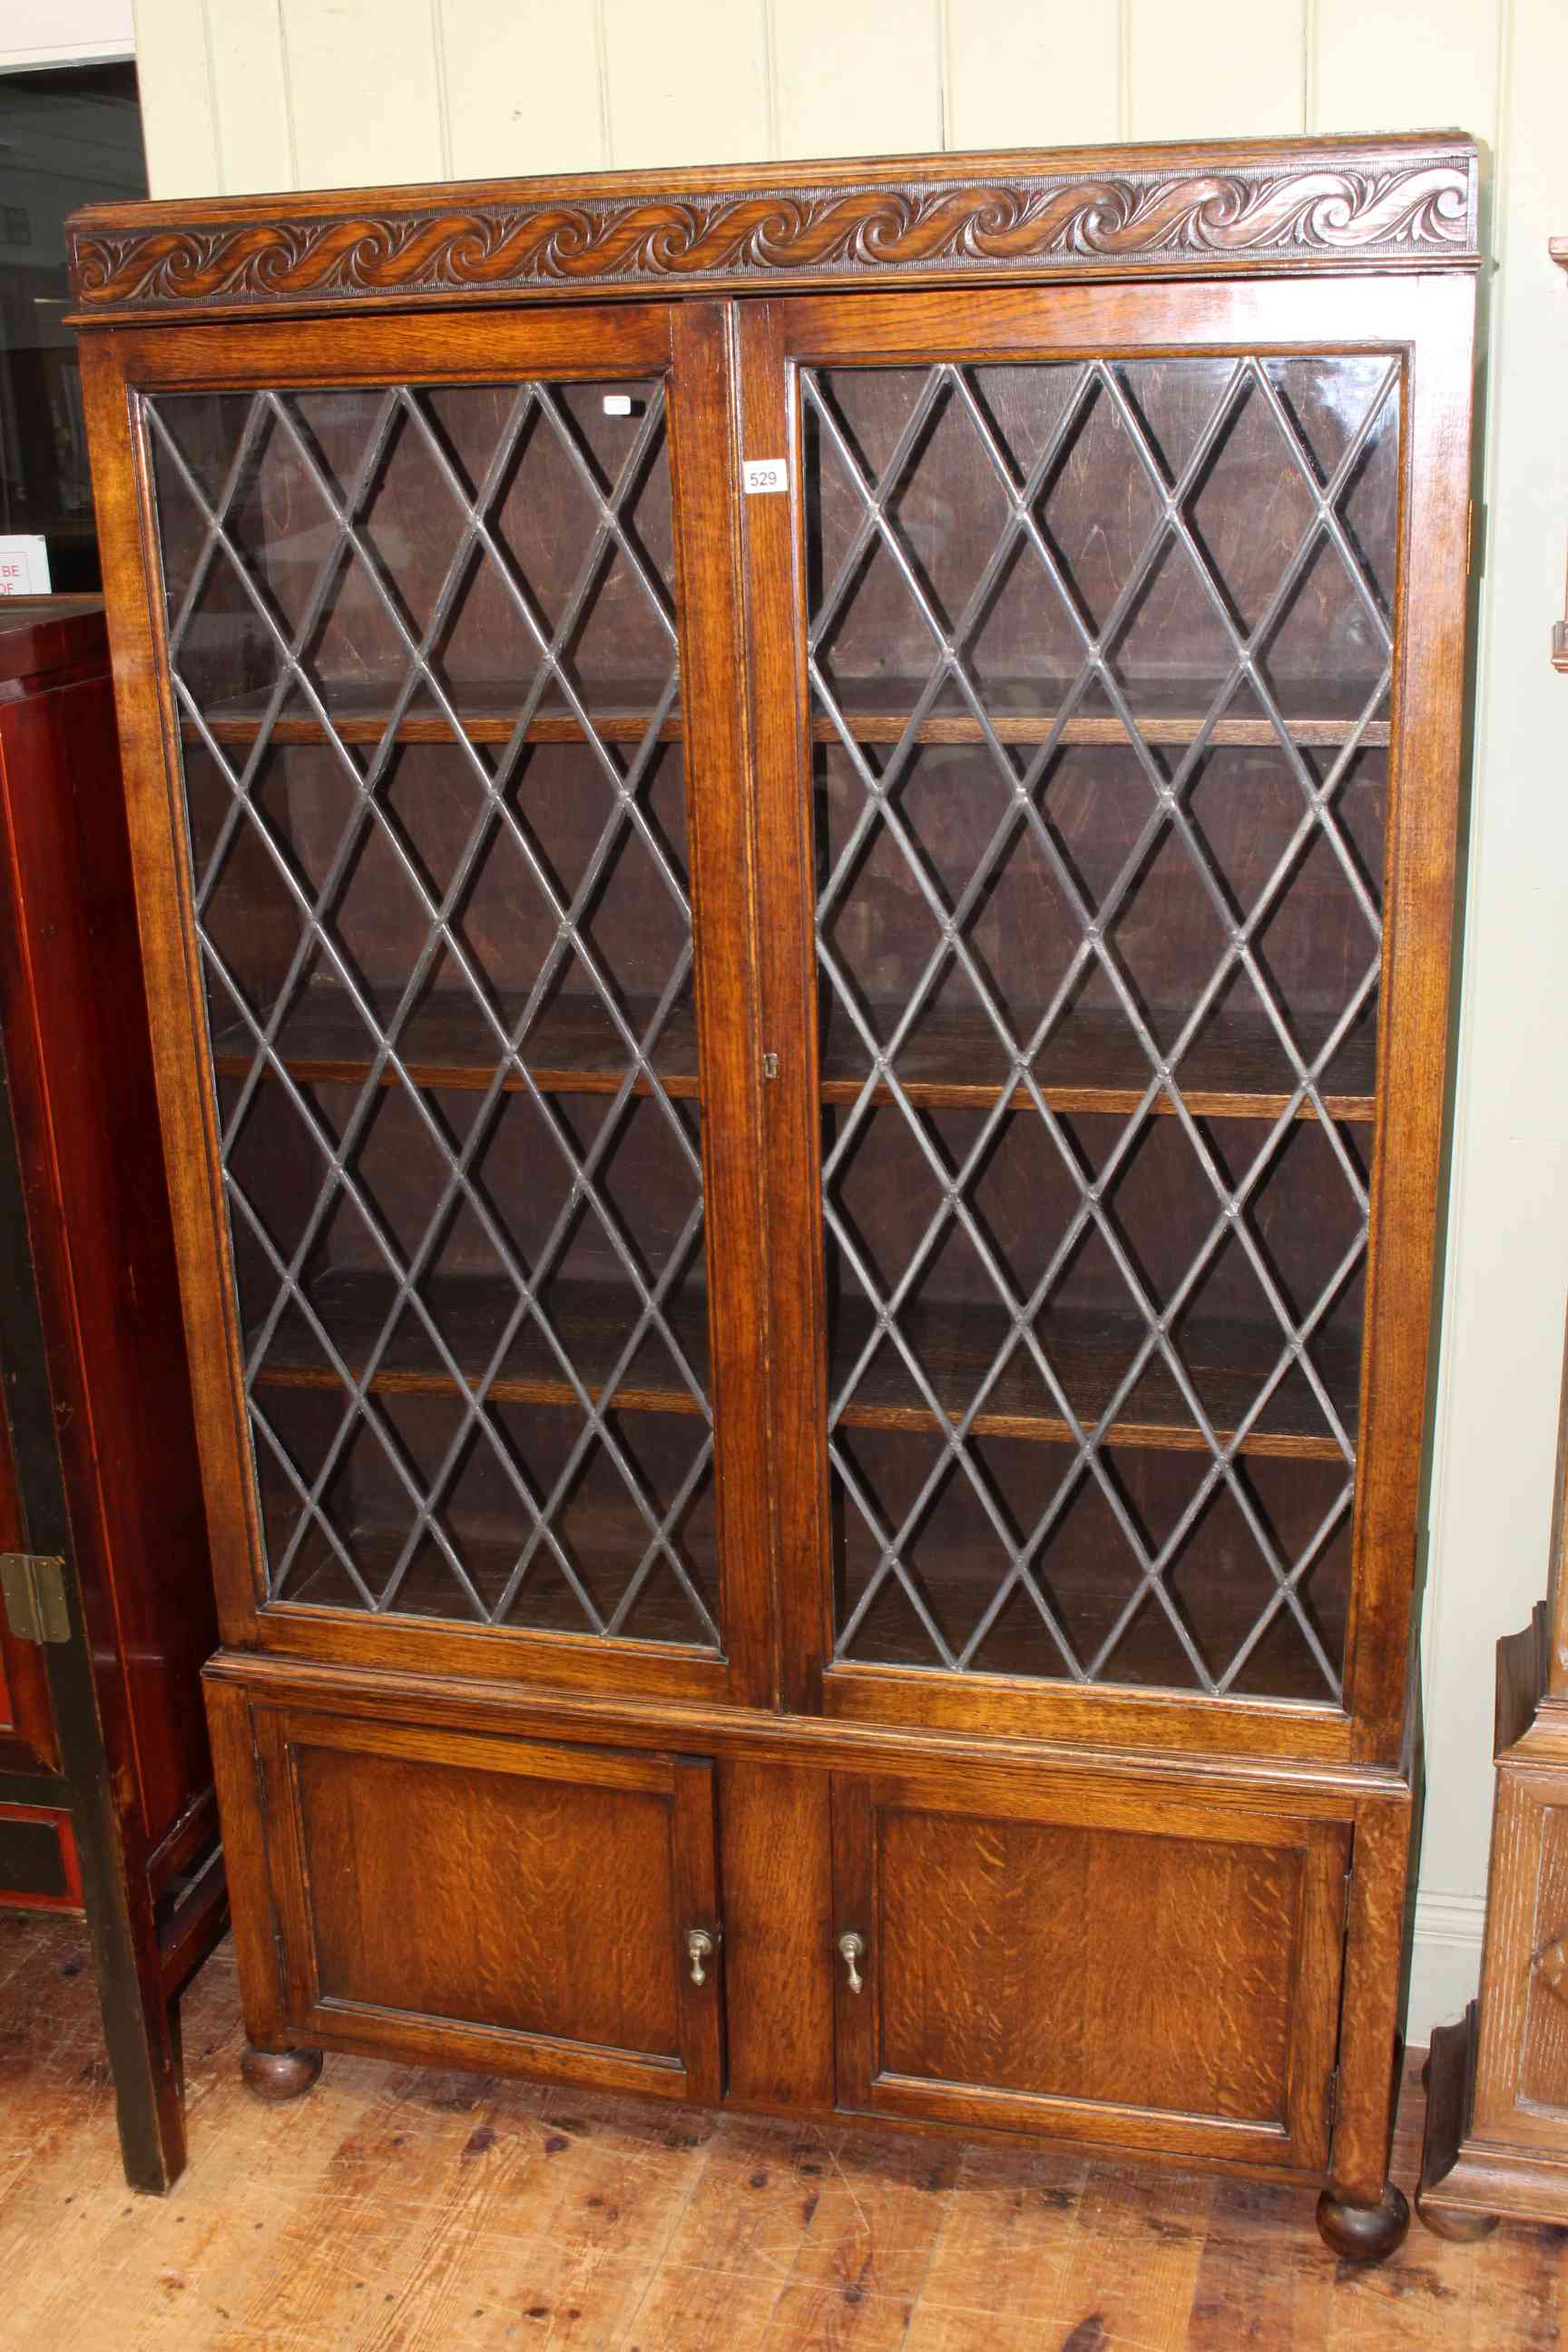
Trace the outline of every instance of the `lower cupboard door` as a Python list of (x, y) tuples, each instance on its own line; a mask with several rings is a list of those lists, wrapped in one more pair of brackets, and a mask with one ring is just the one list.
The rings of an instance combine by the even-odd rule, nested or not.
[(514, 2071), (682, 2099), (715, 2099), (722, 2091), (721, 1983), (712, 1765), (706, 1759), (563, 1746), (350, 1719), (286, 1708), (258, 1708), (254, 1718), (268, 1792), (268, 1846), (286, 1979), (283, 2011), (291, 2033), (445, 2063)]
[(839, 2105), (848, 2108), (1319, 2169), (1327, 2162), (1350, 1839), (1348, 1824), (1287, 1818), (1174, 1794), (993, 1788), (994, 1799), (917, 1779), (845, 1777), (834, 1782), (836, 2007)]

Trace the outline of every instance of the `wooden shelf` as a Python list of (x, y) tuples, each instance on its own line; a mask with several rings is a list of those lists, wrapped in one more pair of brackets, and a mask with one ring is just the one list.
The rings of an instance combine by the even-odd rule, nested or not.
[[(398, 743), (450, 743), (461, 737), (477, 743), (506, 744), (512, 735), (531, 680), (458, 682), (447, 689), (459, 725), (457, 731), (428, 692), (416, 692), (397, 726)], [(662, 698), (662, 683), (643, 680), (579, 681), (579, 693), (602, 740), (620, 743), (641, 743)], [(322, 681), (319, 688), (340, 740), (361, 745), (380, 743), (390, 715), (393, 692), (384, 681), (367, 684)], [(220, 700), (203, 712), (209, 731), (219, 743), (247, 745), (256, 741), (270, 696), (269, 688)], [(587, 732), (563, 696), (557, 690), (543, 697), (524, 739), (532, 743), (581, 743)], [(269, 740), (279, 745), (321, 744), (328, 740), (326, 728), (310, 710), (294, 703), (273, 723)], [(680, 741), (683, 727), (678, 704), (658, 727), (660, 741)], [(181, 730), (186, 742), (202, 740), (195, 720), (185, 719)]]
[[(489, 680), (457, 682), (447, 688), (457, 730), (427, 692), (415, 695), (396, 728), (399, 743), (507, 743), (511, 740), (526, 684)], [(1289, 681), (1276, 698), (1293, 740), (1305, 747), (1339, 745), (1354, 734), (1376, 681)], [(1130, 682), (1126, 697), (1142, 736), (1152, 744), (1180, 746), (1195, 739), (1219, 678)], [(901, 740), (921, 692), (921, 680), (876, 678), (840, 680), (835, 694), (852, 736), (860, 742), (890, 744)], [(1069, 678), (988, 680), (983, 697), (998, 740), (1021, 746), (1042, 743), (1051, 735)], [(640, 744), (651, 724), (663, 689), (648, 680), (581, 681), (579, 694), (602, 740)], [(324, 682), (321, 689), (340, 740), (358, 745), (380, 742), (393, 699), (386, 685)], [(271, 693), (262, 689), (216, 703), (203, 714), (216, 741), (244, 746), (256, 741)], [(956, 745), (984, 741), (984, 730), (964, 703), (950, 692), (920, 722), (913, 738), (920, 743)], [(1240, 696), (1209, 731), (1215, 746), (1271, 747), (1279, 740), (1271, 719)], [(1102, 699), (1081, 702), (1060, 735), (1064, 744), (1121, 746), (1129, 740), (1121, 720)], [(543, 697), (524, 739), (532, 743), (583, 743), (587, 730), (558, 690)], [(295, 706), (274, 721), (269, 740), (279, 746), (326, 742), (328, 730), (312, 713)], [(811, 738), (821, 744), (839, 741), (840, 728), (818, 708), (811, 717)], [(1386, 746), (1391, 731), (1385, 718), (1368, 722), (1361, 738), (1367, 746)], [(659, 740), (680, 741), (683, 722), (678, 707), (659, 723)], [(187, 718), (181, 726), (185, 741), (201, 740), (196, 723)]]
[[(1273, 1119), (1285, 1110), (1290, 1093), (1279, 1084), (1281, 1051), (1266, 1020), (1221, 1014), (1210, 1023), (1177, 1067), (1182, 1094), (1194, 1117)], [(1147, 1060), (1121, 1014), (1076, 1015), (1058, 1029), (1035, 1066), (1047, 1103), (1061, 1113), (1127, 1114), (1141, 1101), (1148, 1081)], [(912, 1102), (927, 1108), (985, 1109), (994, 1105), (1008, 1082), (974, 1076), (1002, 1059), (995, 1032), (984, 1015), (934, 1014), (922, 1020), (898, 1056), (899, 1076)], [(599, 999), (562, 994), (538, 1018), (526, 1042), (525, 1063), (536, 1087), (549, 1094), (613, 1094), (627, 1068), (625, 1045)], [(492, 1082), (498, 1058), (493, 1031), (466, 990), (429, 993), (405, 1024), (398, 1052), (416, 1085), (481, 1091)], [(343, 991), (310, 989), (284, 1025), (279, 1053), (289, 1073), (302, 1083), (363, 1083), (373, 1065), (367, 1033)], [(1373, 1118), (1375, 1041), (1369, 1023), (1335, 1056), (1334, 1091), (1323, 1097), (1331, 1118), (1365, 1122)], [(696, 1098), (700, 1092), (694, 1012), (689, 1003), (671, 1010), (653, 1056), (659, 1081), (672, 1097)], [(826, 1037), (819, 1094), (825, 1104), (844, 1105), (857, 1100), (868, 1074), (863, 1047), (847, 1023), (838, 1022)], [(254, 1055), (249, 1032), (237, 1023), (215, 1039), (215, 1065), (221, 1076), (244, 1076)], [(653, 1016), (653, 1000), (628, 1002), (627, 1023), (640, 1035)], [(1024, 1113), (1034, 1108), (1026, 1088), (1008, 1088), (1008, 1108)], [(498, 1006), (509, 1025), (521, 1016), (522, 999), (502, 996)], [(510, 1069), (503, 1089), (521, 1092), (525, 1079)], [(1173, 1115), (1171, 1100), (1163, 1092), (1153, 1107), (1157, 1115)], [(876, 1015), (885, 1028), (898, 1017), (891, 1008)], [(885, 1084), (873, 1096), (881, 1104), (893, 1099)], [(639, 1075), (633, 1092), (648, 1094), (648, 1081)], [(1295, 1116), (1313, 1119), (1317, 1112), (1304, 1103)], [(381, 1083), (397, 1084), (395, 1072), (386, 1067)]]
[[(601, 1507), (563, 1544), (591, 1595), (606, 1617), (642, 1559), (648, 1541), (647, 1525), (629, 1500), (619, 1508)], [(670, 1572), (655, 1568), (651, 1572), (618, 1640), (674, 1643), (690, 1654), (714, 1655), (710, 1643), (700, 1639), (700, 1622), (679, 1591), (670, 1592)], [(591, 1636), (592, 1629), (544, 1547), (506, 1623), (512, 1630)], [(326, 1538), (313, 1532), (303, 1538), (282, 1600), (287, 1605), (330, 1607), (366, 1613), (358, 1592)], [(458, 1583), (432, 1542), (426, 1540), (409, 1566), (390, 1614), (476, 1622)], [(459, 1515), (442, 1521), (483, 1603), (493, 1610), (510, 1576), (529, 1530), (505, 1539), (465, 1528)], [(353, 1528), (342, 1539), (373, 1592), (381, 1590), (401, 1554), (406, 1530), (372, 1523)], [(718, 1551), (710, 1526), (688, 1522), (677, 1545), (710, 1611), (717, 1611)]]
[[(906, 1308), (900, 1324), (952, 1422), (960, 1421), (1008, 1328), (1001, 1307), (939, 1301)], [(1040, 1318), (1040, 1338), (1085, 1428), (1096, 1422), (1138, 1344), (1143, 1327), (1131, 1313), (1062, 1311)], [(1220, 1436), (1229, 1437), (1278, 1358), (1281, 1342), (1277, 1329), (1184, 1324), (1176, 1342)], [(551, 1320), (590, 1395), (597, 1402), (636, 1309), (625, 1285), (555, 1284), (546, 1302)], [(468, 1276), (427, 1282), (423, 1294), (469, 1385), (478, 1386), (510, 1307), (510, 1285)], [(389, 1308), (393, 1286), (384, 1275), (336, 1271), (311, 1290), (311, 1303), (349, 1369), (358, 1374)], [(1046, 1406), (1041, 1381), (1027, 1356), (1016, 1351), (973, 1425), (976, 1435), (1065, 1444), (1077, 1433)], [(1241, 1451), (1260, 1455), (1340, 1459), (1304, 1378), (1294, 1371), (1283, 1379)], [(1181, 1451), (1205, 1450), (1170, 1372), (1156, 1360), (1142, 1376), (1110, 1443)], [(930, 1433), (931, 1414), (898, 1354), (885, 1342), (842, 1418), (848, 1427)], [(576, 1397), (531, 1318), (515, 1337), (489, 1396), (496, 1402), (572, 1406)], [(618, 1411), (696, 1415), (700, 1410), (655, 1334), (645, 1341), (613, 1398)], [(371, 1386), (377, 1392), (451, 1396), (455, 1387), (421, 1326), (406, 1313)], [(341, 1383), (297, 1309), (281, 1318), (258, 1380), (262, 1385), (338, 1389)], [(1355, 1341), (1330, 1334), (1314, 1349), (1320, 1370), (1347, 1429), (1354, 1431), (1359, 1358)], [(706, 1294), (688, 1289), (674, 1303), (668, 1318), (699, 1379), (707, 1381), (708, 1349)], [(870, 1309), (846, 1298), (835, 1318), (831, 1386), (836, 1393), (870, 1333)]]
[[(1175, 1068), (1180, 1092), (1194, 1117), (1276, 1119), (1285, 1111), (1294, 1088), (1280, 1085), (1283, 1051), (1265, 1016), (1220, 1013), (1208, 1023)], [(1121, 1013), (1079, 1013), (1059, 1024), (1033, 1066), (1037, 1084), (1050, 1108), (1064, 1113), (1128, 1113), (1138, 1108), (1151, 1076), (1147, 1057)], [(1006, 1092), (1009, 1109), (1032, 1110), (1032, 1097), (1025, 1087), (974, 1075), (1002, 1063), (1003, 1052), (993, 1024), (982, 1013), (951, 1015), (939, 1012), (921, 1018), (895, 1059), (900, 1082), (912, 1102), (923, 1108), (989, 1108)], [(1367, 1021), (1342, 1045), (1332, 1066), (1333, 1092), (1322, 1097), (1331, 1118), (1369, 1122), (1374, 1114), (1375, 1032)], [(821, 1100), (842, 1105), (858, 1099), (869, 1070), (864, 1045), (840, 1014), (829, 1029), (822, 1055)], [(873, 1019), (885, 1034), (896, 1024), (900, 1007), (872, 1008)], [(1163, 1090), (1152, 1108), (1158, 1115), (1174, 1115), (1170, 1097)], [(1038, 1015), (1025, 1013), (1016, 1025), (1026, 1034)], [(879, 1084), (872, 1099), (891, 1102), (891, 1088)], [(1314, 1107), (1304, 1102), (1295, 1116), (1315, 1119)]]
[[(1294, 740), (1307, 747), (1339, 745), (1352, 738), (1376, 687), (1375, 677), (1352, 680), (1287, 680), (1276, 685), (1276, 700)], [(1223, 681), (1219, 676), (1187, 679), (1131, 679), (1124, 685), (1125, 698), (1142, 739), (1149, 743), (1178, 746), (1194, 740)], [(1076, 682), (1072, 677), (986, 679), (979, 693), (995, 735), (1005, 743), (1025, 746), (1045, 742), (1056, 728), (1061, 700)], [(921, 694), (922, 680), (852, 677), (833, 681), (834, 697), (855, 740), (868, 743), (896, 743), (902, 739)], [(1270, 748), (1279, 742), (1274, 724), (1246, 689), (1240, 689), (1208, 734), (1215, 745)], [(919, 724), (913, 740), (932, 744), (980, 743), (986, 732), (957, 690), (948, 688)], [(1107, 700), (1090, 689), (1061, 731), (1065, 744), (1123, 746), (1128, 732)], [(826, 710), (813, 709), (812, 735), (818, 743), (840, 740), (839, 726)], [(1362, 739), (1367, 745), (1386, 746), (1391, 736), (1385, 717), (1368, 722)]]
[[(608, 1095), (617, 1092), (628, 1068), (625, 1045), (599, 998), (562, 994), (541, 1013), (525, 1042), (524, 1060), (534, 1083), (542, 1092)], [(398, 1053), (416, 1085), (480, 1091), (490, 1087), (500, 1058), (494, 1031), (468, 991), (432, 991), (418, 1005), (399, 1036)], [(279, 1056), (293, 1077), (306, 1083), (363, 1083), (371, 1071), (374, 1052), (363, 1024), (342, 989), (310, 989), (289, 1017), (279, 1038)], [(700, 1092), (694, 1011), (689, 1003), (675, 1005), (667, 1018), (654, 1056), (659, 1080), (670, 1097), (696, 1098)], [(248, 1029), (237, 1024), (214, 1039), (215, 1066), (221, 1076), (244, 1076), (255, 1054)], [(629, 1000), (626, 1017), (635, 1034), (644, 1034), (654, 1013), (655, 1000)], [(510, 1028), (522, 1016), (523, 997), (502, 995), (496, 1000), (501, 1021)], [(503, 1078), (504, 1091), (523, 1091), (526, 1081), (514, 1067)], [(638, 1074), (632, 1091), (645, 1096), (651, 1091), (647, 1077)], [(380, 1083), (398, 1084), (396, 1072), (387, 1066)], [(388, 1019), (393, 1006), (384, 1003), (378, 1012)]]
[[(590, 1396), (597, 1402), (637, 1311), (637, 1301), (626, 1284), (555, 1283), (545, 1302), (550, 1319)], [(479, 1386), (514, 1302), (510, 1283), (485, 1276), (455, 1276), (427, 1281), (421, 1292), (471, 1388)], [(325, 1276), (310, 1291), (311, 1304), (351, 1371), (360, 1374), (390, 1307), (394, 1286), (385, 1275), (339, 1271)], [(531, 1316), (515, 1335), (488, 1397), (496, 1403), (576, 1404), (575, 1393)], [(662, 1339), (650, 1332), (614, 1395), (617, 1410), (698, 1416), (702, 1407), (678, 1375)], [(374, 1392), (453, 1395), (454, 1384), (418, 1319), (406, 1310), (372, 1384)], [(258, 1381), (265, 1385), (341, 1389), (341, 1381), (297, 1308), (289, 1308), (280, 1320)], [(708, 1376), (707, 1294), (688, 1288), (666, 1310), (667, 1318), (697, 1376), (706, 1385)]]
[[(1010, 1327), (1001, 1307), (934, 1301), (903, 1308), (899, 1324), (953, 1423), (960, 1422)], [(1143, 1324), (1131, 1311), (1050, 1310), (1036, 1321), (1040, 1341), (1086, 1433), (1098, 1421), (1142, 1339)], [(1276, 1363), (1283, 1343), (1278, 1327), (1184, 1321), (1175, 1337), (1176, 1348), (1221, 1441), (1228, 1441)], [(1146, 1367), (1107, 1440), (1111, 1444), (1182, 1451), (1207, 1451), (1169, 1370), (1157, 1354)], [(1023, 1347), (1015, 1350), (972, 1426), (975, 1435), (1067, 1444), (1079, 1434), (1066, 1420), (1046, 1409), (1043, 1381)], [(1293, 1370), (1281, 1381), (1239, 1450), (1246, 1454), (1342, 1460), (1304, 1376)], [(931, 1412), (893, 1344), (885, 1339), (841, 1419), (847, 1427), (931, 1432)], [(1314, 1361), (1344, 1426), (1352, 1436), (1356, 1426), (1360, 1350), (1355, 1339), (1331, 1331), (1314, 1343)], [(869, 1337), (874, 1317), (864, 1301), (845, 1297), (834, 1317), (833, 1390), (837, 1392)]]

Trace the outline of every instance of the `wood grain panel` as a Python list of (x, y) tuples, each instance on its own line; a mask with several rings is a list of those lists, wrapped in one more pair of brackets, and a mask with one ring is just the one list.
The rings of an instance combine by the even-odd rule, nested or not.
[(1300, 1851), (1233, 1848), (1023, 1822), (889, 1811), (881, 1819), (882, 2063), (889, 2073), (993, 2084), (1045, 2096), (1091, 2096), (1128, 2105), (1283, 2122), (1289, 1983), (1280, 1966), (1299, 1915)]
[(683, 1943), (688, 1927), (719, 1926), (712, 1769), (703, 1759), (616, 1754), (268, 1710), (257, 1717), (273, 1822), (273, 1873), (289, 1983), (290, 2031), (374, 2041), (378, 2046), (679, 2096), (717, 2097), (721, 2084), (719, 1967), (692, 1987)]
[(304, 1833), (320, 1998), (668, 2055), (676, 2053), (676, 1995), (668, 1954), (675, 1934), (666, 1803), (652, 1792), (603, 1790), (302, 1746), (294, 1761)]
[(832, 1861), (827, 1773), (731, 1759), (720, 1769), (724, 1823), (725, 1961), (730, 2020), (730, 2088), (731, 2096), (764, 2104), (833, 2105)]
[(868, 1943), (864, 1995), (839, 1985), (840, 2096), (847, 2104), (1049, 2129), (1069, 2113), (1080, 2133), (1198, 2147), (1217, 2135), (1257, 2161), (1321, 2162), (1326, 2142), (1325, 2091), (1337, 2007), (1333, 1944), (1342, 1916), (1346, 1829), (1229, 1817), (1181, 1804), (1143, 1812), (1171, 1834), (1116, 1819), (1089, 1797), (1079, 1812), (1051, 1795), (1029, 1793), (1012, 1815), (926, 1783), (841, 1780), (835, 1791), (837, 1932), (855, 1925)]
[(1563, 2110), (1568, 2109), (1568, 1805), (1554, 1803), (1542, 1807), (1540, 1822), (1540, 1858), (1528, 2000), (1519, 2078), (1520, 2095), (1532, 2103)]

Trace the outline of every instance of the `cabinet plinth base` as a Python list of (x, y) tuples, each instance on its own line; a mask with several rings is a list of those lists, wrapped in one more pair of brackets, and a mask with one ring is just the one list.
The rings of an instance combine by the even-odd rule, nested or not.
[(1434, 2032), (1427, 2073), (1427, 2108), (1416, 2209), (1423, 2224), (1442, 2238), (1467, 2243), (1489, 2234), (1501, 2217), (1559, 2226), (1568, 2224), (1568, 2158), (1541, 2145), (1511, 2145), (1469, 2136), (1478, 2011), (1473, 2003), (1463, 2021)]
[(1317, 2217), (1319, 2231), (1329, 2249), (1342, 2259), (1369, 2263), (1384, 2261), (1401, 2246), (1410, 2225), (1410, 2207), (1403, 2192), (1390, 2181), (1376, 2206), (1348, 2205), (1326, 2189), (1318, 2200)]
[(320, 2049), (300, 2049), (269, 2053), (248, 2045), (240, 2059), (240, 2072), (245, 2084), (253, 2095), (267, 2104), (281, 2104), (297, 2098), (311, 2089), (321, 2073), (323, 2054)]

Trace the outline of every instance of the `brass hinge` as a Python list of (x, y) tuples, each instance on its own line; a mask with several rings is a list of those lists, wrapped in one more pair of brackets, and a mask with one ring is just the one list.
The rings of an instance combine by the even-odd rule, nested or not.
[(1340, 2068), (1336, 2065), (1330, 2074), (1327, 2085), (1325, 2105), (1326, 2130), (1331, 2138), (1336, 2125), (1340, 2079)]
[(12, 1635), (21, 1641), (44, 1643), (68, 1643), (72, 1635), (65, 1586), (65, 1563), (62, 1558), (14, 1552), (0, 1555), (0, 1589), (3, 1592), (6, 1620)]

